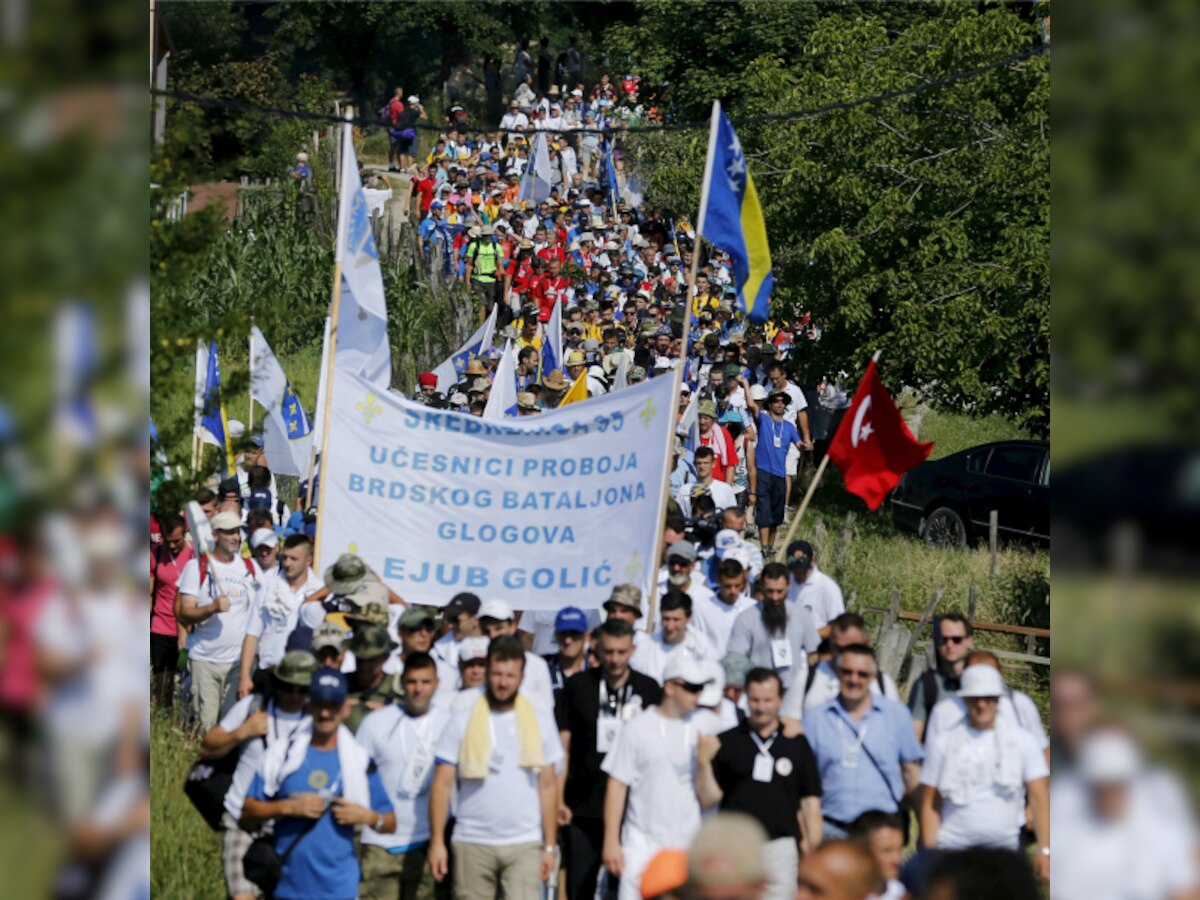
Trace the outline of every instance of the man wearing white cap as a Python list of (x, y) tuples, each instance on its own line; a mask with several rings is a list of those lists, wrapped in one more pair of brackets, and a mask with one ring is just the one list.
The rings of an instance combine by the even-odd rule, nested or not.
[[(538, 710), (552, 716), (554, 712), (554, 699), (552, 683), (548, 666), (543, 658), (527, 650), (524, 673), (520, 691), (530, 699)], [(505, 601), (494, 599), (484, 602), (479, 611), (479, 618), (482, 629), (490, 640), (503, 635), (516, 635), (517, 628), (513, 611)]]
[[(279, 554), (279, 567), (273, 572), (263, 572), (261, 579), (263, 587), (251, 612), (241, 653), (238, 699), (243, 698), (253, 690), (255, 683), (254, 661), (257, 654), (259, 681), (283, 658), (288, 636), (298, 623), (300, 606), (310, 596), (322, 589), (323, 585), (311, 570), (312, 554), (312, 540), (302, 533), (287, 537)], [(280, 542), (274, 530), (263, 527), (252, 534), (250, 540), (252, 550), (265, 546), (276, 547)]]
[(260, 580), (252, 562), (239, 554), (242, 539), (241, 518), (235, 512), (225, 511), (214, 516), (210, 522), (215, 538), (211, 557), (197, 557), (185, 566), (179, 581), (177, 620), (184, 626), (194, 626), (187, 643), (192, 681), (193, 706), (201, 731), (208, 732), (235, 703), (242, 645), (251, 611), (260, 589)]
[(620, 878), (619, 900), (638, 900), (642, 870), (658, 851), (666, 847), (685, 848), (700, 826), (700, 805), (694, 789), (698, 730), (686, 719), (697, 707), (701, 692), (711, 676), (702, 665), (688, 655), (677, 654), (669, 660), (664, 671), (664, 695), (661, 703), (622, 726), (601, 768), (609, 777), (605, 797), (603, 863), (609, 874)]
[(967, 719), (929, 743), (921, 777), (922, 791), (920, 813), (922, 846), (929, 848), (954, 849), (983, 845), (1017, 849), (1025, 792), (1029, 794), (1034, 828), (1041, 852), (1035, 862), (1044, 878), (1048, 874), (1049, 836), (1049, 771), (1039, 746), (1027, 732), (997, 718), (998, 703), (1006, 688), (999, 672), (990, 666), (977, 664), (964, 669), (959, 695), (967, 705)]

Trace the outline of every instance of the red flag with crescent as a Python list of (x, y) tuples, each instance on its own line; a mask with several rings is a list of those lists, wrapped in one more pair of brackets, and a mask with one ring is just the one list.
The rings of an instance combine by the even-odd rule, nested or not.
[(880, 378), (874, 360), (870, 364), (828, 449), (828, 455), (842, 473), (847, 490), (862, 498), (871, 510), (875, 510), (899, 480), (902, 474), (922, 462), (930, 453), (934, 442), (919, 442), (913, 436)]

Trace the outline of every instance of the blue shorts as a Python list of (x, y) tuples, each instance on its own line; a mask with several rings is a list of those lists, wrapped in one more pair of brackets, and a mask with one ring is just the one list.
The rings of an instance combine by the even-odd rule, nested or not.
[(775, 527), (783, 523), (786, 507), (786, 477), (777, 475), (758, 469), (756, 479), (756, 505), (754, 519), (755, 525), (759, 527)]

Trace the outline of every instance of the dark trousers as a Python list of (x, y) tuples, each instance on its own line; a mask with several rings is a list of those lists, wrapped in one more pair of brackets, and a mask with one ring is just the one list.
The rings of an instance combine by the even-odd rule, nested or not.
[(597, 879), (600, 873), (603, 842), (603, 819), (582, 818), (577, 817), (559, 832), (566, 868), (566, 887), (568, 900), (591, 900), (595, 892)]

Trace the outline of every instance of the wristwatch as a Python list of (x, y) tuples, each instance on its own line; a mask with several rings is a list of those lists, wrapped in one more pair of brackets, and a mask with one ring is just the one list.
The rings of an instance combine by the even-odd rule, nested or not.
[(557, 853), (557, 845), (547, 844), (542, 847), (543, 852), (548, 853)]
[(373, 826), (374, 831), (381, 832), (384, 826), (385, 822), (385, 815), (380, 813), (377, 817)]

